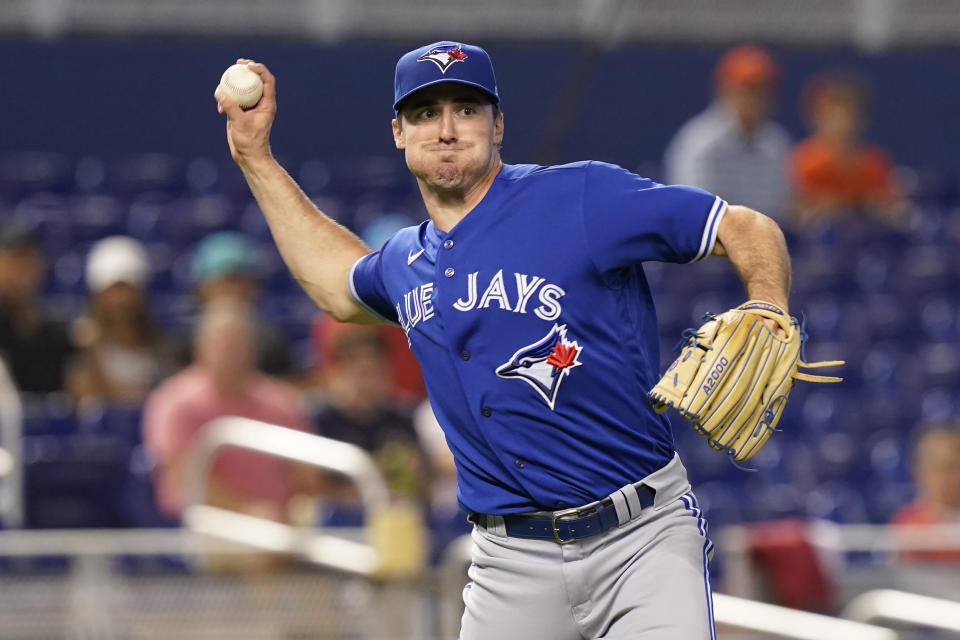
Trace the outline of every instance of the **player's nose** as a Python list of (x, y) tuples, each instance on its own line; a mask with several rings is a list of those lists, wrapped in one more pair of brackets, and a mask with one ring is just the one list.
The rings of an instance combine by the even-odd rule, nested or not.
[(456, 140), (456, 130), (454, 114), (454, 111), (448, 104), (442, 111), (440, 118), (440, 140), (446, 142), (451, 142)]

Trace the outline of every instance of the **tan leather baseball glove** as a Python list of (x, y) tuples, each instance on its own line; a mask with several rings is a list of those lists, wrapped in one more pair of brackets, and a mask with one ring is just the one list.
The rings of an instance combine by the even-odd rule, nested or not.
[[(759, 451), (776, 428), (795, 380), (824, 383), (839, 382), (842, 378), (804, 373), (799, 369), (842, 365), (844, 361), (828, 361), (809, 363), (801, 362), (801, 350), (805, 337), (798, 321), (771, 302), (752, 300), (720, 315), (712, 316), (697, 330), (684, 332), (685, 344), (680, 355), (649, 393), (649, 398), (657, 413), (672, 407), (691, 421), (695, 429), (706, 437), (711, 447), (726, 452), (736, 461), (747, 460)], [(763, 320), (773, 319), (783, 330), (785, 337), (773, 334)]]

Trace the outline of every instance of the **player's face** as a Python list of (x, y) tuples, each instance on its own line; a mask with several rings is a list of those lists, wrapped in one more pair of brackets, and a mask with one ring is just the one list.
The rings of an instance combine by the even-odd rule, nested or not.
[(435, 190), (460, 192), (468, 190), (496, 166), (503, 135), (503, 119), (500, 113), (495, 118), (493, 107), (483, 93), (469, 86), (455, 83), (443, 83), (421, 90), (408, 99), (397, 119), (392, 122), (396, 148), (404, 150), (408, 167), (419, 180)]

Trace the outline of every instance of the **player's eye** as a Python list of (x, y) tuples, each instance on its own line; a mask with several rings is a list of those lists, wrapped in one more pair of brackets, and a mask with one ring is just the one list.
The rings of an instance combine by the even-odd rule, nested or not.
[(430, 108), (422, 109), (415, 114), (415, 118), (418, 120), (427, 120), (435, 117), (439, 113), (435, 110)]
[(477, 112), (476, 106), (468, 105), (462, 108), (462, 113), (465, 115), (475, 115)]

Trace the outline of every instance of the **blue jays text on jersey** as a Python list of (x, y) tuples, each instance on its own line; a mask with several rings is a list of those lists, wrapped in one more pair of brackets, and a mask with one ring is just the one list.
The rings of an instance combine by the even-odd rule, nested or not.
[[(543, 277), (517, 273), (511, 274), (517, 284), (515, 290), (507, 291), (512, 285), (505, 284), (503, 269), (496, 272), (482, 291), (478, 293), (478, 271), (468, 274), (466, 292), (451, 305), (454, 309), (462, 312), (493, 307), (522, 314), (527, 313), (530, 300), (536, 295), (536, 306), (531, 306), (531, 312), (545, 321), (552, 321), (559, 317), (562, 310), (559, 299), (566, 293), (561, 287), (545, 281)], [(407, 334), (421, 322), (433, 318), (435, 314), (432, 297), (435, 283), (430, 282), (419, 285), (403, 294), (402, 301), (397, 301), (394, 306), (396, 320)], [(419, 256), (422, 250), (412, 255)]]
[(560, 166), (504, 165), (481, 202), (446, 234), (429, 222), (399, 231), (380, 250), (358, 260), (349, 274), (351, 293), (361, 305), (384, 319), (401, 325), (420, 364), (431, 402), (457, 462), (459, 502), (467, 511), (501, 514), (562, 508), (591, 502), (664, 466), (674, 454), (669, 424), (647, 404), (646, 394), (659, 378), (659, 338), (653, 301), (641, 266), (644, 261), (692, 262), (710, 254), (726, 204), (714, 195), (692, 187), (659, 185), (608, 163), (588, 162)]

